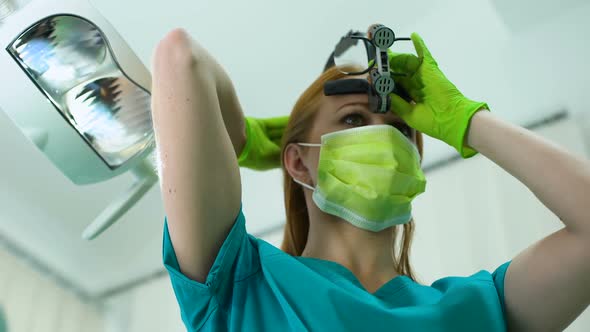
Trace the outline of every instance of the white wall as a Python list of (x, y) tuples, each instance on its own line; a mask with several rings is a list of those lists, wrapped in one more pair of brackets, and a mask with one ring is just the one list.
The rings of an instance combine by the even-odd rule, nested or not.
[(104, 323), (101, 312), (96, 305), (86, 303), (73, 293), (61, 287), (32, 268), (25, 262), (18, 259), (0, 246), (0, 306), (5, 313), (9, 332), (100, 332), (104, 330)]
[[(443, 276), (456, 275), (469, 275), (483, 269), (491, 271), (539, 239), (562, 227), (558, 219), (534, 197), (526, 187), (483, 156), (479, 155), (473, 158), (455, 163), (428, 173), (427, 191), (415, 201), (414, 210), (417, 226), (412, 255), (413, 264), (420, 280), (427, 284)], [(111, 310), (112, 322), (110, 332), (184, 331), (179, 312), (169, 281), (166, 276), (109, 301), (108, 306)], [(539, 134), (576, 154), (589, 156), (585, 150), (580, 130), (575, 120), (566, 119), (536, 130)], [(567, 331), (572, 332), (590, 331), (590, 314), (587, 310)], [(283, 235), (279, 232), (264, 238), (276, 246), (280, 245)]]
[(163, 277), (152, 281), (130, 291), (108, 299), (104, 303), (106, 314), (106, 327), (105, 332), (148, 332), (152, 331), (157, 332), (163, 331), (170, 332), (181, 332), (186, 331), (182, 322), (178, 305), (175, 297), (168, 277)]

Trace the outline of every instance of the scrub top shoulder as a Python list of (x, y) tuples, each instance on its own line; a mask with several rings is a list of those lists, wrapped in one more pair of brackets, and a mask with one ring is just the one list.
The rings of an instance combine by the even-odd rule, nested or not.
[(335, 262), (320, 259), (291, 256), (270, 244), (246, 233), (244, 216), (241, 208), (231, 230), (220, 249), (204, 283), (194, 281), (181, 273), (167, 227), (167, 218), (164, 225), (163, 256), (180, 309), (182, 319), (188, 331), (401, 331), (505, 331), (504, 308), (504, 277), (510, 262), (504, 263), (492, 273), (483, 270), (467, 277), (447, 277), (437, 280), (429, 286), (418, 284), (406, 276), (399, 276), (389, 281), (372, 294), (366, 291), (350, 270)]

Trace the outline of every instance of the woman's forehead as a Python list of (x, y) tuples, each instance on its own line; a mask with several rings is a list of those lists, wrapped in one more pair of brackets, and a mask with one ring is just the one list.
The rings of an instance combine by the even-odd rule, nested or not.
[(368, 107), (369, 103), (368, 94), (347, 94), (344, 95), (325, 96), (326, 106), (330, 106), (334, 111), (339, 109), (346, 105), (351, 104), (362, 104)]

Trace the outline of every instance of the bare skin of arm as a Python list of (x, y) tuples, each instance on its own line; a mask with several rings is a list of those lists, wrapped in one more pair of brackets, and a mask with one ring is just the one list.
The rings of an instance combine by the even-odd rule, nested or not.
[(241, 182), (237, 157), (245, 144), (244, 117), (231, 81), (223, 69), (206, 50), (181, 29), (175, 29), (168, 33), (156, 46), (152, 59), (152, 112), (158, 157), (161, 192), (167, 217), (168, 229), (181, 271), (187, 277), (200, 282), (204, 282), (217, 254), (239, 211), (241, 202)]
[(505, 278), (505, 301), (508, 331), (562, 331), (586, 309), (590, 302), (590, 211), (588, 207), (588, 197), (590, 197), (590, 162), (567, 152), (554, 144), (525, 129), (503, 121), (489, 112), (476, 112), (472, 119), (467, 143), (525, 184), (547, 208), (560, 218), (565, 227), (533, 244), (515, 257), (508, 268)]

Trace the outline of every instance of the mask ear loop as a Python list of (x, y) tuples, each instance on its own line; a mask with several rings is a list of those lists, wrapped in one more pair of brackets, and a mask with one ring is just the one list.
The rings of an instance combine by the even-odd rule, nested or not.
[(298, 180), (294, 178), (292, 178), (294, 182), (295, 182), (308, 189), (312, 191), (313, 192), (315, 191), (315, 187), (314, 189), (313, 187)]

